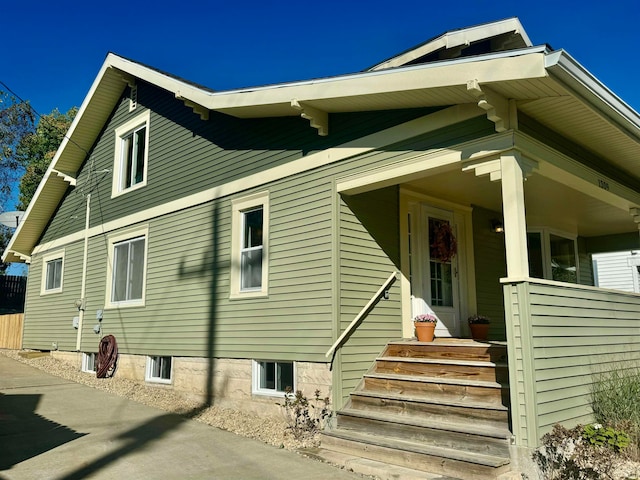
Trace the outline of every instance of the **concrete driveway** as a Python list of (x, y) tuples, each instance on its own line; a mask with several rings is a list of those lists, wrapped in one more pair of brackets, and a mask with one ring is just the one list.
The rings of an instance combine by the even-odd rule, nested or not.
[(302, 478), (306, 480), (335, 479), (362, 479), (361, 476), (303, 457), (295, 453), (261, 443), (85, 386), (52, 376), (32, 367), (0, 355), (0, 478), (13, 480), (40, 479), (72, 480), (89, 478), (110, 480), (119, 479), (281, 479)]

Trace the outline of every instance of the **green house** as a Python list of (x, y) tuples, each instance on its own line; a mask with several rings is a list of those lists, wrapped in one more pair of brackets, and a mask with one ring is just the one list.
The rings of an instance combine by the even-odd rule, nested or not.
[[(255, 411), (271, 409), (286, 387), (330, 394), (335, 412), (356, 410), (354, 391), (376, 389), (396, 395), (386, 401), (368, 392), (370, 403), (407, 405), (400, 377), (406, 365), (396, 358), (373, 380), (362, 380), (380, 358), (405, 357), (425, 344), (414, 340), (413, 317), (424, 312), (437, 315), (436, 339), (425, 348), (484, 348), (463, 359), (411, 363), (411, 381), (422, 367), (432, 377), (457, 378), (484, 358), (497, 371), (482, 381), (496, 386), (504, 428), (494, 426), (511, 462), (482, 458), (501, 453), (477, 452), (463, 459), (453, 456), (460, 470), (493, 477), (527, 467), (519, 461), (555, 423), (582, 424), (592, 419), (587, 397), (594, 367), (640, 356), (640, 295), (594, 287), (591, 253), (639, 248), (640, 196), (640, 116), (566, 52), (532, 44), (517, 18), (451, 31), (363, 71), (347, 75), (229, 91), (214, 91), (112, 53), (108, 55), (2, 259), (30, 263), (23, 347), (46, 351), (93, 372), (100, 339), (113, 334), (120, 354), (115, 374), (165, 385), (222, 404)], [(341, 431), (340, 412), (325, 443), (356, 455), (358, 442)], [(466, 319), (476, 313), (492, 318), (488, 341), (472, 342)], [(429, 453), (413, 447), (405, 465), (431, 471), (418, 456), (449, 458), (440, 450)], [(391, 442), (380, 442), (361, 455), (392, 462)], [(480, 388), (468, 378), (454, 388)], [(429, 433), (419, 440), (426, 445), (441, 434)], [(368, 413), (367, 422), (381, 421), (382, 414)], [(439, 392), (453, 387), (453, 381), (440, 384)]]

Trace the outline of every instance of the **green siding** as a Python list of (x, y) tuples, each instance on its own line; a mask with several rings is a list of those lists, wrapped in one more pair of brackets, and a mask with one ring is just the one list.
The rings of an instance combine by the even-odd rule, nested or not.
[(568, 426), (593, 421), (588, 396), (594, 372), (622, 367), (627, 361), (640, 359), (640, 339), (637, 335), (640, 324), (640, 296), (631, 293), (604, 291), (586, 287), (549, 285), (543, 282), (531, 282), (505, 286), (506, 307), (512, 319), (513, 328), (509, 334), (509, 346), (514, 432), (520, 444), (535, 446), (542, 435), (551, 430), (554, 423), (562, 423)]
[[(343, 332), (394, 270), (399, 272), (399, 192), (396, 186), (342, 199), (339, 205), (340, 297), (339, 332)], [(399, 285), (397, 281), (390, 289), (390, 299), (378, 302), (363, 319), (361, 323), (341, 349), (340, 358), (342, 385), (334, 400), (342, 405), (362, 378), (363, 374), (381, 352), (388, 341), (402, 337), (400, 294)]]
[(488, 316), (491, 320), (489, 339), (502, 340), (506, 339), (503, 290), (499, 279), (506, 277), (506, 268), (504, 234), (497, 234), (490, 229), (491, 220), (503, 218), (501, 213), (474, 206), (472, 212), (476, 294), (477, 312), (470, 312)]
[[(438, 109), (413, 109), (383, 112), (330, 114), (331, 135), (321, 138), (307, 121), (295, 116), (290, 117), (259, 119), (238, 119), (212, 111), (208, 121), (203, 121), (193, 111), (167, 92), (143, 82), (138, 83), (138, 108), (130, 113), (127, 88), (79, 174), (76, 190), (70, 188), (41, 241), (45, 242), (84, 229), (84, 217), (76, 213), (83, 208), (83, 194), (91, 192), (95, 206), (92, 210), (91, 225), (97, 225), (201, 191), (301, 158), (310, 153), (337, 145), (427, 114)], [(149, 134), (149, 154), (147, 183), (144, 187), (111, 199), (115, 129), (147, 110), (151, 110)]]
[[(65, 253), (63, 275), (63, 288), (61, 293), (40, 295), (43, 264), (42, 255), (34, 255), (29, 270), (29, 280), (27, 288), (28, 301), (26, 302), (23, 341), (23, 348), (42, 350), (51, 350), (53, 342), (57, 344), (60, 350), (75, 350), (77, 330), (73, 328), (72, 319), (79, 314), (74, 302), (80, 297), (80, 283), (81, 279), (83, 242), (78, 242), (64, 247)], [(51, 252), (61, 250), (56, 248)]]
[[(230, 196), (148, 220), (148, 254), (145, 306), (104, 310), (103, 333), (116, 335), (121, 353), (327, 362), (324, 353), (394, 270), (399, 270), (399, 230), (398, 187), (392, 187), (352, 197), (340, 197), (335, 191), (335, 179), (369, 171), (413, 157), (416, 149), (441, 148), (492, 132), (492, 123), (481, 117), (450, 128), (438, 130), (407, 141), (273, 182)], [(79, 176), (78, 187), (68, 193), (44, 237), (49, 240), (83, 229), (86, 205), (85, 194), (91, 192), (91, 226), (96, 225), (298, 158), (316, 149), (338, 144), (426, 113), (414, 111), (331, 115), (332, 135), (324, 139), (299, 118), (242, 121), (216, 114), (206, 123), (180, 102), (141, 84), (137, 116), (147, 107), (151, 108), (148, 185), (111, 200), (111, 174), (101, 170), (113, 168), (114, 130), (132, 117), (125, 98), (116, 109)], [(264, 190), (269, 190), (269, 282), (267, 298), (230, 299), (231, 199)], [(378, 303), (340, 351), (333, 366), (344, 381), (335, 388), (341, 402), (347, 396), (388, 340), (401, 337), (400, 288), (397, 282), (391, 289), (391, 299)], [(50, 310), (31, 294), (28, 304), (37, 318), (29, 347), (49, 348), (53, 339), (46, 325), (59, 323), (66, 334), (64, 349), (74, 350), (76, 331), (70, 327), (75, 310), (72, 302), (79, 297), (83, 242), (79, 242), (65, 259), (74, 275), (59, 309)], [(100, 233), (89, 241), (86, 293), (87, 312), (82, 332), (82, 350), (96, 350), (99, 337), (92, 331), (96, 310), (104, 308), (107, 270), (108, 236)]]

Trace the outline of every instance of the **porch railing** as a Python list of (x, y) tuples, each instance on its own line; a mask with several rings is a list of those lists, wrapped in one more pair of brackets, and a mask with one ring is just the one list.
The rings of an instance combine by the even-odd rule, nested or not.
[(342, 345), (360, 323), (366, 313), (368, 313), (375, 304), (382, 298), (383, 298), (385, 293), (389, 288), (397, 279), (398, 272), (394, 271), (381, 286), (362, 309), (351, 322), (326, 353), (325, 356), (328, 358), (333, 356), (337, 348)]
[(589, 399), (589, 392), (599, 373), (615, 369), (638, 367), (640, 363), (640, 295), (632, 293), (537, 279), (526, 279), (518, 282), (504, 281), (506, 315), (513, 432), (519, 445), (535, 447), (543, 434), (547, 433), (555, 423), (561, 423), (568, 427), (580, 423), (587, 423), (593, 420)]

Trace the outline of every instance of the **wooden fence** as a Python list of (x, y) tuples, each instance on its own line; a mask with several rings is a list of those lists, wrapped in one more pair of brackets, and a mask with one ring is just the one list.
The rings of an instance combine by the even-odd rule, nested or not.
[(23, 313), (26, 293), (27, 277), (21, 276), (0, 275), (0, 314), (4, 314)]
[(11, 314), (7, 315), (0, 315), (0, 348), (17, 350), (22, 348), (22, 341), (24, 318), (24, 314)]

